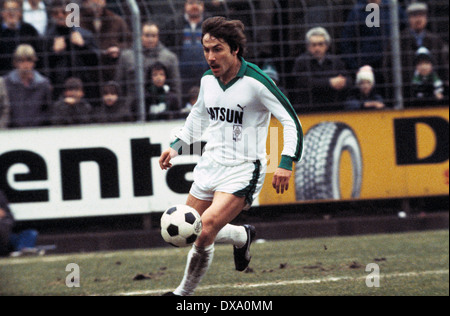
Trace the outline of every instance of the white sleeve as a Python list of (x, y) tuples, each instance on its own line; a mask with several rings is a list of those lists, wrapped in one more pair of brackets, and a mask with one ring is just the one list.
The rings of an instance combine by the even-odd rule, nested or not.
[(281, 160), (280, 167), (287, 169), (292, 169), (292, 163), (301, 160), (303, 148), (303, 132), (301, 124), (296, 113), (291, 104), (284, 94), (273, 84), (273, 86), (264, 86), (260, 91), (261, 101), (265, 106), (280, 122), (283, 126), (283, 134), (284, 144)]
[(197, 101), (194, 105), (190, 112), (182, 129), (177, 133), (176, 132), (176, 137), (185, 143), (189, 145), (195, 142), (200, 141), (204, 132), (209, 125), (209, 117), (205, 107), (204, 100), (204, 91), (201, 84)]

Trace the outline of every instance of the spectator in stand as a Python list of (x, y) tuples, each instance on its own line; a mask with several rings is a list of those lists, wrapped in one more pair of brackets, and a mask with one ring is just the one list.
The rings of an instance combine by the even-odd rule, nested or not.
[(167, 71), (165, 66), (161, 62), (157, 62), (150, 67), (148, 76), (149, 80), (149, 84), (146, 87), (146, 106), (147, 120), (158, 118), (171, 118), (175, 115), (173, 112), (178, 110), (177, 96), (172, 92), (170, 87), (167, 83)]
[(288, 93), (284, 87), (280, 85), (280, 79), (279, 74), (274, 64), (270, 59), (269, 61), (265, 62), (265, 63), (262, 68), (262, 71), (268, 75), (274, 82), (284, 95), (289, 99), (289, 97)]
[(416, 53), (420, 47), (424, 47), (428, 49), (431, 55), (435, 59), (435, 63), (434, 67), (438, 75), (443, 81), (445, 88), (448, 88), (449, 82), (449, 49), (448, 44), (443, 41), (438, 35), (427, 30), (428, 20), (428, 7), (426, 3), (416, 2), (407, 7), (407, 11), (409, 19), (409, 28), (405, 29), (401, 34), (401, 42), (402, 60), (404, 88), (404, 93), (407, 104), (413, 95), (412, 88), (413, 77), (416, 70), (415, 65)]
[(130, 47), (132, 41), (131, 34), (127, 24), (123, 18), (107, 9), (106, 4), (106, 0), (84, 0), (81, 16), (81, 27), (90, 31), (94, 36), (101, 51), (100, 59), (101, 75), (101, 82), (106, 82), (114, 79), (118, 60), (122, 50)]
[(422, 106), (441, 105), (444, 98), (444, 86), (442, 81), (433, 66), (434, 61), (428, 49), (424, 47), (420, 47), (416, 54), (415, 65), (415, 72), (411, 83), (412, 87), (413, 97), (412, 106)]
[(179, 59), (180, 74), (182, 79), (182, 85), (183, 103), (189, 101), (187, 97), (189, 89), (193, 86), (198, 86), (205, 71), (209, 69), (207, 64), (203, 55), (203, 47), (201, 41), (202, 32), (201, 27), (202, 23), (207, 16), (205, 13), (204, 1), (196, 0), (186, 0), (184, 4), (184, 11), (177, 16), (164, 27), (164, 41), (170, 50), (176, 53)]
[(68, 78), (64, 85), (64, 91), (59, 100), (53, 105), (52, 114), (52, 125), (64, 125), (87, 124), (93, 122), (92, 111), (92, 106), (84, 98), (83, 82), (78, 78)]
[[(389, 0), (359, 0), (350, 13), (344, 26), (342, 33), (341, 51), (342, 57), (348, 69), (355, 72), (364, 65), (370, 65), (374, 70), (377, 84), (384, 84), (383, 67), (386, 54), (390, 45), (391, 16), (390, 15)], [(369, 15), (373, 12), (370, 10), (366, 11), (366, 6), (371, 3), (377, 4), (379, 7), (380, 26), (369, 27), (366, 22)], [(406, 25), (406, 14), (403, 9), (399, 5), (399, 18), (401, 22), (401, 29)]]
[(24, 0), (23, 5), (23, 21), (32, 25), (38, 32), (40, 36), (44, 36), (48, 25), (48, 21), (49, 19), (46, 6), (44, 0)]
[(102, 101), (102, 105), (99, 110), (96, 117), (98, 122), (105, 123), (122, 122), (131, 121), (132, 116), (129, 110), (125, 105), (124, 100), (121, 96), (120, 87), (118, 83), (114, 81), (109, 81), (103, 85), (101, 89)]
[(13, 69), (12, 64), (13, 64), (11, 58), (16, 48), (21, 44), (29, 44), (34, 47), (35, 52), (41, 52), (41, 46), (39, 40), (39, 35), (36, 29), (31, 25), (22, 21), (22, 13), (23, 9), (22, 0), (1, 0), (1, 10), (0, 33), (0, 76), (2, 76)]
[(0, 129), (4, 129), (8, 128), (9, 122), (10, 104), (5, 82), (3, 77), (0, 77)]
[(48, 78), (43, 76), (39, 72), (35, 70), (35, 66), (37, 59), (35, 51), (31, 45), (23, 44), (18, 46), (13, 56), (13, 62), (15, 70), (6, 75), (5, 80), (6, 88), (8, 93), (10, 105), (10, 112), (9, 127), (32, 127), (44, 125), (48, 123), (48, 109), (51, 104), (52, 96), (52, 87)]
[(15, 221), (11, 208), (10, 210), (9, 202), (4, 192), (0, 188), (0, 257), (9, 255), (10, 256), (16, 257), (24, 255), (44, 255), (46, 250), (35, 248), (36, 243), (39, 233), (33, 229), (27, 229), (22, 231), (14, 232)]
[[(181, 79), (179, 69), (179, 62), (177, 56), (162, 44), (159, 40), (159, 27), (153, 22), (145, 22), (142, 27), (142, 34), (141, 36), (143, 49), (142, 51), (144, 62), (144, 74), (148, 74), (150, 67), (155, 63), (159, 61), (167, 68), (167, 79), (177, 97), (177, 109), (181, 103)], [(133, 49), (125, 49), (122, 53), (119, 59), (115, 81), (125, 88), (123, 94), (126, 98), (126, 105), (136, 113), (137, 109), (132, 109), (133, 104), (135, 104), (136, 97), (135, 66), (135, 59)], [(144, 78), (147, 83), (149, 78)]]
[(14, 218), (9, 207), (9, 204), (7, 199), (3, 192), (0, 189), (0, 257), (5, 256), (9, 254), (11, 250), (10, 245), (10, 240), (14, 224)]
[(376, 93), (375, 88), (375, 77), (371, 66), (366, 65), (366, 66), (361, 67), (356, 76), (356, 83), (357, 87), (351, 92), (344, 106), (346, 110), (374, 109), (381, 109), (385, 108), (384, 100), (382, 96)]
[(197, 102), (200, 89), (200, 87), (198, 86), (192, 86), (188, 93), (188, 100), (181, 112), (186, 113), (190, 113), (195, 103)]
[(308, 109), (315, 111), (328, 110), (334, 110), (342, 108), (342, 103), (345, 99), (347, 91), (352, 84), (352, 80), (347, 71), (344, 64), (339, 57), (333, 55), (328, 52), (331, 43), (331, 39), (328, 32), (322, 27), (317, 27), (308, 31), (306, 35), (307, 48), (307, 52), (298, 57), (293, 68), (292, 75), (295, 79), (295, 85), (296, 95), (294, 107), (297, 111), (304, 111)]
[(46, 63), (48, 75), (54, 86), (54, 99), (58, 98), (64, 90), (63, 84), (69, 77), (76, 77), (81, 79), (83, 83), (86, 96), (90, 103), (96, 104), (99, 100), (100, 96), (99, 92), (98, 59), (98, 55), (99, 51), (92, 33), (83, 28), (66, 24), (66, 20), (71, 11), (66, 12), (66, 6), (71, 3), (71, 0), (54, 0), (50, 7), (51, 17), (51, 21), (46, 34), (46, 43), (45, 47), (47, 59)]

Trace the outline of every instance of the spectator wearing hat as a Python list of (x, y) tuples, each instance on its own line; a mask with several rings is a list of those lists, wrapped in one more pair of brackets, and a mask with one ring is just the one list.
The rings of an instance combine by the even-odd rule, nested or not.
[(442, 80), (439, 77), (433, 66), (433, 58), (430, 54), (429, 50), (422, 46), (416, 53), (415, 66), (415, 72), (412, 81), (413, 101), (412, 105), (421, 106), (436, 105), (444, 99), (444, 89)]
[(366, 65), (360, 68), (356, 76), (356, 87), (350, 94), (350, 95), (345, 103), (345, 109), (348, 110), (373, 109), (381, 109), (385, 108), (384, 100), (382, 96), (376, 93), (375, 88), (375, 78), (373, 70), (371, 66)]
[(407, 10), (409, 23), (409, 27), (401, 33), (401, 46), (402, 56), (403, 78), (405, 90), (404, 93), (407, 103), (413, 96), (412, 83), (416, 70), (415, 63), (416, 57), (416, 52), (422, 47), (426, 47), (435, 60), (434, 69), (438, 75), (443, 81), (444, 85), (448, 88), (449, 78), (449, 51), (448, 44), (443, 41), (438, 35), (427, 30), (428, 20), (428, 7), (426, 3), (416, 2), (408, 6)]
[(34, 127), (44, 125), (48, 123), (48, 110), (52, 100), (52, 87), (48, 78), (39, 73), (35, 68), (37, 58), (35, 50), (31, 45), (25, 44), (21, 44), (16, 49), (13, 56), (13, 64), (15, 69), (6, 75), (4, 79), (8, 95), (10, 106), (8, 127)]

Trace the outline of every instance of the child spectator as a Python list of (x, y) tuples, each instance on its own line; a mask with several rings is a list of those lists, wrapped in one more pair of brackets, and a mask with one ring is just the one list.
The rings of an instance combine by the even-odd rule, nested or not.
[(380, 109), (385, 108), (383, 97), (375, 92), (375, 78), (373, 70), (371, 66), (366, 65), (366, 66), (361, 67), (357, 74), (356, 79), (357, 88), (352, 91), (351, 95), (347, 99), (345, 103), (345, 110), (371, 109)]
[(176, 94), (172, 92), (170, 87), (167, 82), (167, 71), (165, 66), (162, 63), (158, 62), (150, 67), (147, 78), (150, 78), (150, 83), (146, 87), (146, 101), (147, 119), (149, 120), (158, 117), (163, 118), (168, 118), (172, 116), (170, 111), (176, 111), (178, 108), (178, 103)]
[(63, 93), (60, 99), (55, 103), (53, 109), (52, 124), (57, 125), (87, 124), (92, 122), (91, 113), (92, 115), (92, 106), (84, 98), (83, 82), (78, 78), (73, 77), (66, 80)]
[(412, 81), (413, 99), (414, 97), (413, 105), (421, 106), (426, 105), (437, 105), (444, 97), (444, 85), (434, 68), (433, 59), (428, 49), (424, 47), (420, 47), (416, 53), (415, 66), (415, 72)]
[(109, 81), (103, 85), (101, 89), (102, 101), (102, 105), (100, 108), (98, 115), (98, 121), (104, 123), (111, 122), (123, 122), (131, 120), (131, 116), (130, 111), (126, 108), (125, 103), (123, 99), (120, 95), (120, 87), (118, 83), (114, 81)]

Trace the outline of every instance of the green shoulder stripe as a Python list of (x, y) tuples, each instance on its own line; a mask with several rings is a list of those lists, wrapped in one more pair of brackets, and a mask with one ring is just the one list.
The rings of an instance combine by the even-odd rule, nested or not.
[(204, 77), (208, 75), (213, 75), (213, 73), (211, 69), (208, 70), (204, 73), (202, 77)]
[(248, 66), (245, 75), (250, 77), (258, 81), (264, 85), (278, 100), (289, 114), (295, 123), (298, 135), (298, 141), (294, 159), (296, 161), (300, 160), (303, 150), (303, 136), (304, 136), (302, 127), (298, 119), (297, 114), (291, 104), (287, 98), (280, 90), (276, 85), (259, 67), (254, 64), (247, 62)]

